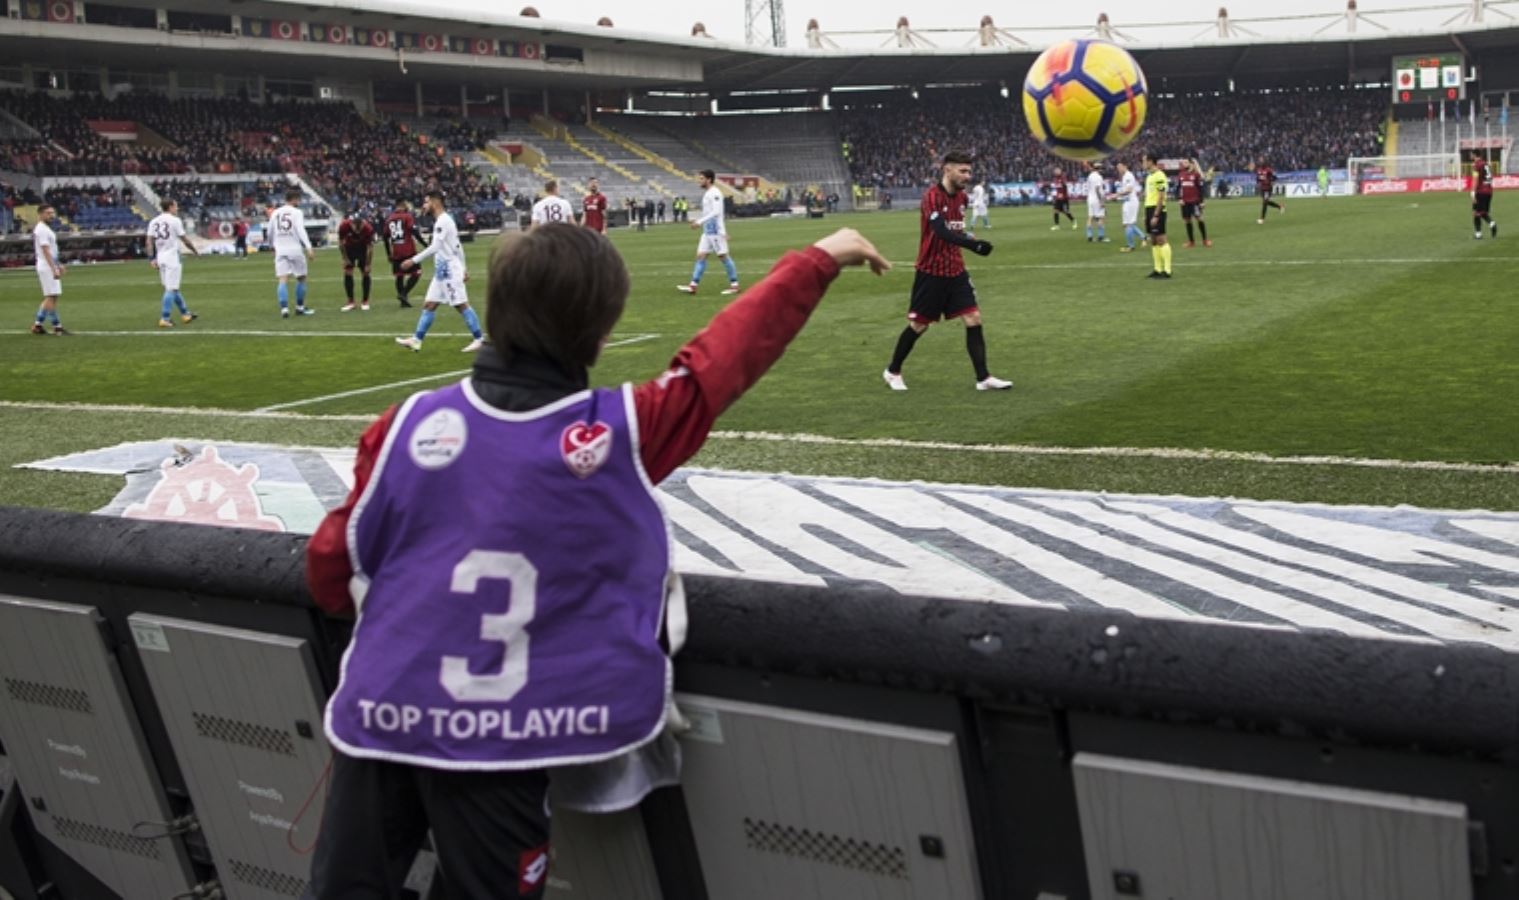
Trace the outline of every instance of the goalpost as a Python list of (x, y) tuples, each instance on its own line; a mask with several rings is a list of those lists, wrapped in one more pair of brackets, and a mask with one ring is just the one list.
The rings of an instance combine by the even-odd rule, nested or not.
[(1364, 182), (1416, 178), (1460, 178), (1463, 174), (1460, 152), (1437, 154), (1365, 157), (1350, 157), (1347, 164), (1348, 178), (1356, 193), (1363, 193), (1362, 186)]

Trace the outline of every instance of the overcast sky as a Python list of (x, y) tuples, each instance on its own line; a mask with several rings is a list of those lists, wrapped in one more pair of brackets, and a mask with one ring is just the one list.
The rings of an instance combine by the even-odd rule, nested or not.
[[(1164, 3), (1115, 0), (1010, 4), (991, 2), (954, 7), (928, 0), (899, 0), (885, 5), (877, 0), (784, 0), (788, 46), (803, 47), (807, 19), (817, 17), (824, 32), (892, 29), (898, 16), (906, 15), (914, 29), (965, 28), (965, 35), (928, 35), (939, 47), (963, 47), (983, 14), (991, 14), (999, 28), (1069, 26), (1065, 29), (1039, 30), (1022, 36), (1035, 46), (1090, 31), (1100, 12), (1107, 12), (1114, 26), (1185, 21), (1212, 22), (1220, 5), (1227, 6), (1233, 19), (1343, 13), (1345, 0), (1168, 0)], [(591, 25), (602, 16), (609, 16), (617, 26), (660, 34), (687, 34), (693, 21), (703, 21), (712, 37), (741, 44), (744, 39), (744, 0), (660, 0), (656, 3), (645, 0), (435, 0), (440, 8), (456, 10), (479, 9), (514, 13), (529, 2), (546, 18)], [(1325, 18), (1295, 25), (1258, 25), (1257, 31), (1310, 35), (1328, 22)], [(1377, 10), (1409, 6), (1408, 0), (1362, 0), (1361, 15), (1373, 17)], [(841, 45), (857, 47), (879, 46), (886, 36), (839, 38)], [(1166, 29), (1168, 43), (1206, 28)], [(1413, 25), (1396, 16), (1383, 20), (1395, 30), (1407, 30)], [(1159, 34), (1140, 29), (1136, 37)], [(1450, 13), (1439, 13), (1433, 21), (1444, 20)]]

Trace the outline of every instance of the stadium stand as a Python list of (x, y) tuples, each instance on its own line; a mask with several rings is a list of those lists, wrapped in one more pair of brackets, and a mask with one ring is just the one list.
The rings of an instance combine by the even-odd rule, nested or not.
[(148, 222), (132, 208), (133, 195), (130, 188), (92, 183), (72, 186), (58, 186), (45, 191), (44, 200), (55, 206), (63, 222), (62, 227), (66, 230), (95, 231), (117, 231), (141, 228)]
[(605, 117), (602, 122), (677, 162), (734, 174), (757, 175), (799, 193), (810, 189), (847, 196), (850, 174), (840, 154), (840, 142), (837, 119), (827, 112), (742, 116), (658, 118), (627, 116)]
[[(1243, 171), (1252, 167), (1254, 159), (1264, 156), (1279, 170), (1342, 166), (1349, 157), (1377, 154), (1388, 103), (1382, 89), (1171, 96), (1151, 107), (1143, 146), (1165, 155), (1198, 156), (1206, 167)], [(922, 187), (932, 181), (938, 157), (951, 147), (969, 150), (979, 158), (978, 173), (993, 181), (1030, 181), (1049, 175), (1053, 159), (1030, 135), (1020, 115), (993, 89), (924, 91), (918, 100), (904, 92), (890, 103), (843, 109), (838, 117), (850, 173), (858, 184), (879, 188)]]

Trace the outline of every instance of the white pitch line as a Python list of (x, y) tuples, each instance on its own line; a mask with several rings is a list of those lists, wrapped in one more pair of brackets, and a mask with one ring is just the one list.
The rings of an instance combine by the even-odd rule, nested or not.
[[(449, 372), (351, 390), (258, 408), (257, 412), (273, 412), (382, 391), (393, 388), (402, 387), (468, 374), (471, 370), (467, 369), (454, 372)], [(607, 349), (653, 339), (659, 336), (655, 334), (643, 334), (607, 343)]]
[[(1352, 259), (1288, 259), (1284, 260), (1244, 259), (1224, 259), (1209, 261), (1187, 258), (1181, 264), (1184, 269), (1205, 268), (1270, 267), (1304, 267), (1324, 265), (1398, 265), (1452, 264), (1464, 266), (1473, 263), (1487, 263), (1511, 265), (1519, 264), (1519, 258), (1480, 257), (1467, 259), (1457, 258), (1419, 258), (1385, 259), (1362, 258)], [(1134, 260), (1103, 263), (1020, 263), (972, 265), (972, 270), (1058, 270), (1077, 269), (1085, 271), (1095, 269), (1141, 269)], [(894, 268), (912, 267), (913, 261), (893, 262)]]
[(273, 412), (194, 407), (160, 407), (126, 404), (58, 403), (29, 401), (0, 401), (0, 410), (9, 409), (46, 412), (59, 411), (164, 415), (201, 416), (211, 418), (246, 419), (270, 419), (300, 421), (370, 422), (377, 418), (378, 414), (335, 414), (317, 415), (301, 413)]
[(1350, 466), (1392, 469), (1506, 473), (1519, 474), (1519, 463), (1486, 464), (1325, 456), (1275, 456), (1253, 452), (1203, 449), (1114, 447), (1060, 447), (1033, 445), (976, 445), (885, 438), (873, 439), (850, 439), (803, 433), (747, 432), (713, 431), (708, 437), (721, 440), (748, 440), (766, 442), (897, 449), (940, 450), (994, 454), (1144, 458), (1188, 460), (1235, 461), (1272, 464)]
[[(998, 455), (1061, 456), (1174, 459), (1251, 462), (1272, 465), (1319, 465), (1411, 470), (1455, 471), (1488, 474), (1519, 474), (1519, 463), (1486, 464), (1376, 459), (1330, 456), (1274, 456), (1251, 452), (1203, 449), (964, 444), (894, 439), (847, 439), (819, 435), (760, 432), (713, 431), (708, 437), (717, 440), (735, 441), (748, 440), (765, 442), (965, 452)], [(275, 411), (184, 407), (157, 407), (121, 404), (53, 403), (30, 401), (0, 401), (0, 410), (64, 411), (196, 416), (236, 419), (278, 419), (298, 421), (371, 422), (378, 416), (370, 414), (316, 414)]]
[(460, 377), (469, 373), (470, 368), (451, 372), (438, 373), (431, 375), (340, 392), (258, 408), (256, 412), (266, 413), (289, 409), (376, 392), (450, 378)]
[[(214, 330), (198, 329), (188, 326), (181, 329), (169, 330), (73, 331), (74, 336), (166, 337), (198, 335), (203, 336), (326, 338), (380, 338), (393, 336), (393, 331), (358, 332), (340, 331), (327, 332), (264, 330)], [(636, 334), (624, 340), (608, 344), (609, 347), (657, 338), (659, 334)], [(433, 336), (465, 336), (469, 333), (440, 330), (432, 332)]]

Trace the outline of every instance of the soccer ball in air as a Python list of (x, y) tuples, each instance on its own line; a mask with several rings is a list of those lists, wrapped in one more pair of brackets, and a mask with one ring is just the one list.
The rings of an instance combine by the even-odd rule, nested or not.
[(1094, 160), (1106, 157), (1127, 145), (1138, 135), (1146, 116), (1148, 96), (1145, 78), (1139, 66), (1129, 53), (1110, 42), (1088, 39), (1068, 40), (1045, 50), (1035, 61), (1026, 76), (1023, 92), (1023, 110), (1033, 136), (1056, 155), (1073, 160)]

